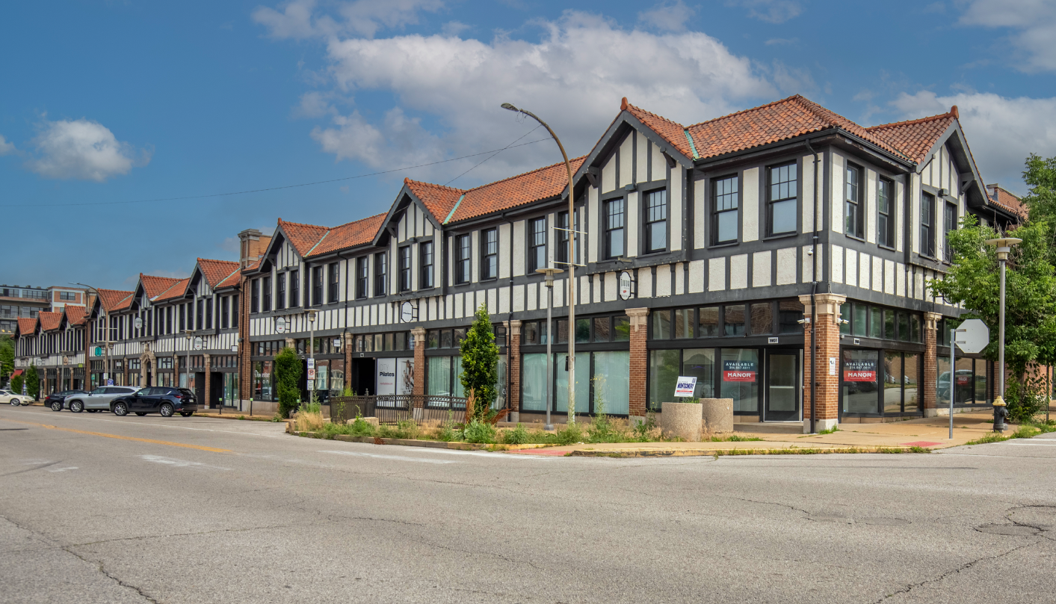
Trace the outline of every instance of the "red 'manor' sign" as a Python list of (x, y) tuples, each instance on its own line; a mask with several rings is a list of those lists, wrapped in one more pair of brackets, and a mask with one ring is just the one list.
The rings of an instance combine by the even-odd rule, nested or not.
[(844, 377), (844, 381), (851, 382), (871, 382), (876, 381), (876, 371), (845, 371)]
[(753, 371), (725, 371), (723, 379), (729, 382), (756, 382), (756, 373)]

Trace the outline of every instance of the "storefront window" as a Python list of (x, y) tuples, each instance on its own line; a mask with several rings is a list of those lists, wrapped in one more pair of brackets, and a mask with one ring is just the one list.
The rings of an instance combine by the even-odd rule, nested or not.
[[(575, 357), (575, 412), (580, 413), (588, 413), (590, 408), (589, 392), (590, 380), (590, 353), (582, 352)], [(555, 380), (555, 395), (556, 411), (560, 413), (567, 413), (568, 407), (568, 372), (566, 368), (566, 359), (568, 354), (555, 354), (555, 363), (557, 368)]]
[(991, 404), (988, 383), (987, 361), (980, 359), (975, 359), (974, 362), (975, 375), (974, 380), (974, 404)]
[(238, 375), (237, 373), (223, 373), (224, 387), (223, 401), (228, 406), (233, 406), (237, 404), (239, 400)]
[(885, 414), (897, 414), (902, 412), (902, 385), (904, 378), (902, 363), (902, 353), (896, 352), (884, 352), (884, 387), (883, 402)]
[(342, 395), (344, 390), (344, 370), (335, 367), (331, 369), (330, 382), (330, 395), (333, 397)]
[(692, 309), (678, 309), (674, 311), (674, 337), (677, 339), (694, 338), (694, 326)]
[[(627, 415), (629, 411), (630, 365), (630, 353), (626, 351), (593, 352), (594, 364), (594, 413), (602, 413), (616, 415)], [(577, 371), (579, 365), (577, 356)], [(577, 400), (579, 395), (577, 387)]]
[(683, 353), (682, 371), (680, 375), (697, 377), (697, 382), (693, 397), (702, 398), (715, 398), (715, 349), (685, 349)]
[(904, 412), (909, 413), (916, 413), (920, 411), (920, 394), (919, 387), (921, 372), (920, 359), (920, 355), (911, 353), (904, 353), (903, 376), (902, 381), (904, 385), (904, 392), (903, 396), (904, 404)]
[(722, 349), (721, 354), (722, 365), (721, 398), (733, 398), (735, 412), (758, 412), (758, 351), (754, 349)]
[(613, 317), (614, 324), (613, 327), (614, 337), (614, 341), (629, 341), (630, 337), (630, 324), (629, 317), (625, 315)]
[(698, 324), (699, 328), (698, 332), (701, 337), (715, 337), (719, 336), (719, 307), (706, 307), (698, 309)]
[(763, 335), (773, 333), (772, 305), (768, 303), (752, 304), (750, 308), (751, 317), (750, 322), (750, 327), (752, 335)]
[(451, 364), (454, 357), (446, 356), (427, 357), (427, 363), (428, 383), (427, 394), (435, 396), (452, 396), (451, 383)]
[(802, 326), (799, 322), (804, 316), (804, 307), (802, 303), (797, 300), (783, 300), (778, 303), (779, 321), (779, 332), (782, 334), (791, 334), (802, 333)]
[(857, 336), (865, 336), (867, 333), (867, 326), (868, 308), (866, 305), (858, 304), (852, 304), (853, 311), (852, 328), (852, 333)]
[(724, 307), (724, 332), (726, 336), (741, 336), (745, 334), (745, 309), (744, 305), (729, 305)]
[(671, 335), (671, 311), (667, 310), (662, 310), (658, 311), (653, 311), (652, 316), (653, 329), (652, 334), (653, 339), (670, 339)]
[(585, 343), (590, 341), (590, 319), (576, 319), (576, 335), (575, 333), (576, 343)]
[(889, 340), (895, 340), (897, 336), (896, 331), (895, 311), (888, 309), (883, 311), (884, 319), (884, 337)]
[[(272, 380), (272, 361), (259, 361), (254, 363), (254, 388), (253, 395), (256, 400), (267, 401), (271, 401), (275, 400), (273, 395)], [(186, 387), (193, 387), (193, 383), (189, 386), (184, 379), (182, 379), (187, 377), (185, 373), (181, 378), (181, 386)]]
[(876, 338), (878, 339), (883, 337), (884, 333), (883, 329), (884, 325), (882, 316), (883, 312), (881, 308), (875, 307), (869, 308), (870, 316), (869, 337)]
[(843, 413), (874, 414), (878, 413), (877, 351), (843, 350)]
[(600, 317), (593, 320), (594, 326), (593, 342), (607, 342), (611, 340), (610, 325), (610, 317)]
[(662, 402), (670, 402), (675, 400), (673, 396), (679, 372), (681, 350), (656, 350), (650, 351), (649, 384), (649, 392), (648, 403), (650, 409), (660, 411)]

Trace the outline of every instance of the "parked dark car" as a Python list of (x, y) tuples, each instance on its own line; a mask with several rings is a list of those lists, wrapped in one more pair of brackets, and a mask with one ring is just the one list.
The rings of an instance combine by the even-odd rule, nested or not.
[(164, 417), (170, 417), (176, 413), (180, 413), (183, 417), (189, 417), (198, 409), (197, 401), (193, 392), (187, 388), (167, 387), (146, 387), (132, 394), (115, 399), (112, 404), (113, 413), (119, 416), (124, 416), (131, 412), (139, 416), (143, 416), (149, 413), (158, 413)]
[(81, 390), (65, 390), (52, 393), (45, 399), (44, 404), (46, 406), (57, 412), (63, 410), (66, 397), (76, 394), (88, 394), (87, 391)]

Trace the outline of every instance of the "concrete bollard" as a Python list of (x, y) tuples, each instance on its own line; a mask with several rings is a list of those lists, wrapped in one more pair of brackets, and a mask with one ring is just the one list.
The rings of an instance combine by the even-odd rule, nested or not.
[(734, 431), (733, 398), (701, 398), (701, 403), (704, 426), (704, 432), (708, 434), (728, 433)]
[(661, 427), (664, 438), (679, 437), (688, 442), (699, 442), (701, 438), (702, 416), (702, 405), (695, 403), (671, 402), (662, 402)]

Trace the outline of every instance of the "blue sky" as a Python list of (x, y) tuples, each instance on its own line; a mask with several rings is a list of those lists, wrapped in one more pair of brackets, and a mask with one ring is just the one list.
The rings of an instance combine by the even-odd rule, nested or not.
[[(100, 287), (132, 288), (139, 273), (186, 277), (197, 257), (236, 259), (238, 231), (273, 228), (276, 218), (332, 226), (387, 210), (406, 177), (466, 188), (560, 160), (541, 130), (498, 107), (504, 100), (532, 110), (551, 123), (574, 156), (586, 153), (618, 111), (621, 98), (687, 125), (799, 93), (866, 126), (938, 113), (958, 104), (963, 128), (985, 179), (1022, 193), (1021, 168), (1027, 153), (1056, 156), (1056, 2), (963, 0), (951, 2), (820, 2), (804, 0), (731, 0), (714, 2), (580, 3), (511, 0), (489, 3), (436, 0), (157, 3), (83, 0), (63, 3), (5, 3), (0, 10), (0, 197), (8, 232), (0, 283), (46, 285), (83, 281)], [(200, 197), (336, 179), (342, 181), (244, 194)], [(519, 144), (490, 159), (479, 153), (505, 147), (519, 138)]]

